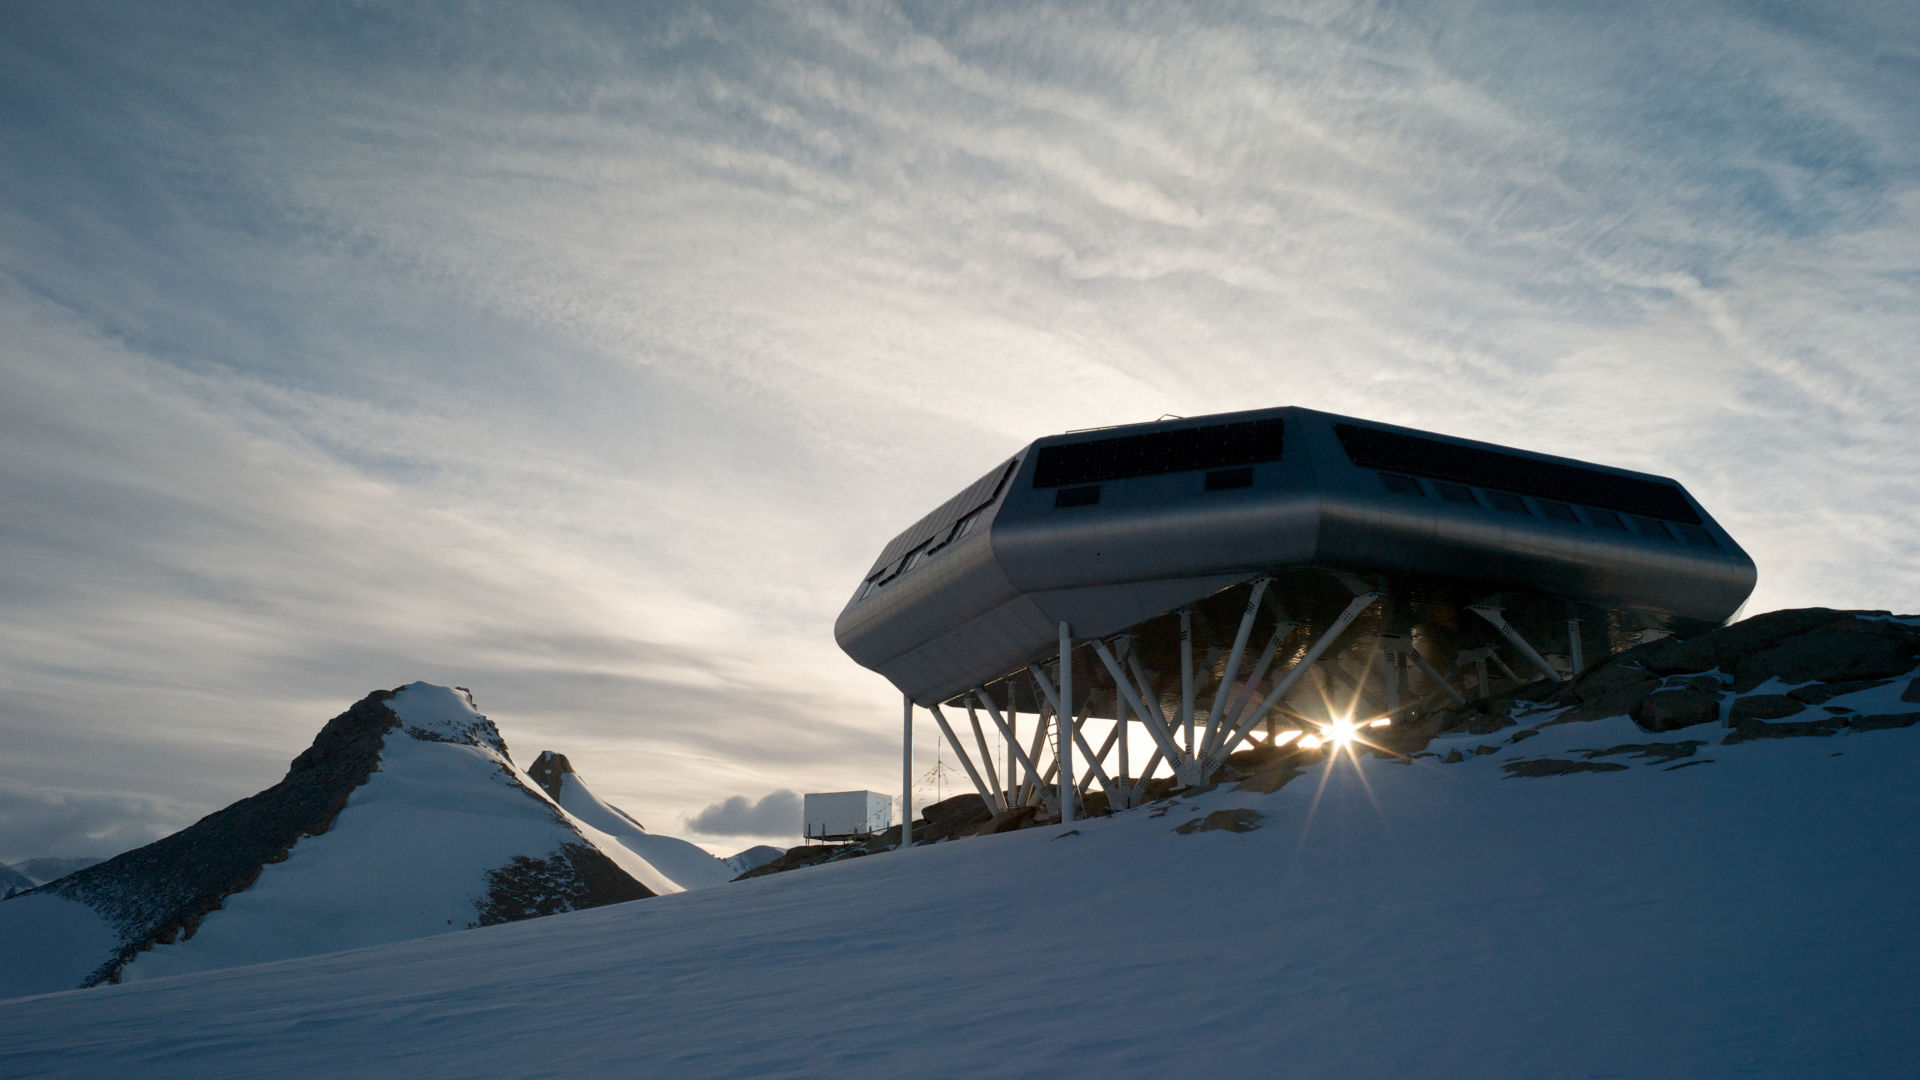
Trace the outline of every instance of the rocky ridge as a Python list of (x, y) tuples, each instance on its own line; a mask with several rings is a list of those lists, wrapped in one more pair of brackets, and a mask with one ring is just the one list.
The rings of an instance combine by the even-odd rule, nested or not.
[(407, 722), (388, 704), (405, 688), (372, 692), (323, 727), (310, 747), (293, 760), (285, 777), (273, 786), (211, 814), (177, 833), (17, 895), (44, 893), (80, 902), (106, 920), (119, 935), (119, 946), (84, 979), (82, 987), (118, 981), (125, 966), (146, 950), (192, 939), (205, 917), (254, 884), (265, 867), (287, 860), (301, 840), (326, 834), (351, 798), (380, 769), (382, 752), (392, 737), (471, 747), (496, 763), (497, 779), (520, 791), (576, 842), (563, 842), (553, 851), (520, 856), (486, 873), (487, 891), (474, 899), (473, 925), (484, 925), (656, 895), (579, 833), (566, 816), (521, 780), (511, 763), (504, 740), (490, 719), (465, 709), (435, 711)]

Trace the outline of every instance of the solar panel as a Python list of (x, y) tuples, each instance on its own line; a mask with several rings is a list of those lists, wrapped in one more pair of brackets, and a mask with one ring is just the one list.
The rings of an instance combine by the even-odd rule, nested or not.
[(1279, 460), (1284, 450), (1284, 421), (1275, 418), (1090, 439), (1040, 448), (1032, 486), (1040, 489), (1186, 471), (1248, 465)]
[(1702, 520), (1676, 485), (1424, 437), (1342, 423), (1333, 426), (1354, 465), (1363, 468), (1407, 473), (1486, 488), (1494, 488), (1698, 525)]

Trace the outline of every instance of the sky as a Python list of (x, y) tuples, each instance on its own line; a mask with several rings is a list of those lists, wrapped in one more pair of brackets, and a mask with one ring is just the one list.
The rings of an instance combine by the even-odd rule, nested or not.
[(831, 622), (887, 539), (1035, 437), (1073, 429), (1287, 403), (1675, 476), (1750, 551), (1761, 573), (1748, 613), (1796, 605), (1920, 610), (1920, 65), (1920, 8), (1910, 3), (996, 4), (102, 4), (25, 0), (0, 10), (0, 859), (107, 854), (150, 840), (276, 781), (323, 723), (371, 690), (421, 680), (470, 687), (523, 766), (545, 748), (565, 753), (599, 797), (721, 853), (772, 840), (797, 791), (898, 787), (898, 695), (834, 646)]

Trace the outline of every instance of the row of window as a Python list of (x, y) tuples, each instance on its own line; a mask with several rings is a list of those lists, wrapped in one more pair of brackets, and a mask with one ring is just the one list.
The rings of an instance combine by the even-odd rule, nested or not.
[(1352, 462), (1359, 468), (1409, 474), (1445, 481), (1607, 509), (1617, 512), (1697, 525), (1703, 522), (1679, 487), (1671, 482), (1616, 474), (1593, 468), (1346, 423), (1337, 423), (1334, 430)]
[[(1598, 529), (1632, 533), (1658, 540), (1680, 540), (1693, 545), (1718, 549), (1719, 545), (1708, 531), (1696, 525), (1666, 521), (1643, 515), (1623, 515), (1609, 509), (1574, 505), (1562, 501), (1537, 497), (1532, 499), (1540, 517), (1565, 523), (1589, 525)], [(1488, 507), (1501, 512), (1535, 516), (1535, 511), (1521, 495), (1490, 489), (1476, 490), (1466, 485), (1449, 481), (1417, 478), (1403, 474), (1380, 472), (1380, 477), (1387, 491), (1404, 496), (1426, 498), (1428, 486), (1442, 502)]]
[[(1254, 477), (1252, 466), (1228, 469), (1214, 470), (1205, 473), (1202, 490), (1209, 492), (1235, 490), (1253, 487)], [(1061, 488), (1056, 491), (1054, 508), (1061, 509), (1096, 505), (1100, 502), (1101, 485), (1095, 484)]]
[(1143, 476), (1254, 464), (1281, 459), (1284, 448), (1284, 422), (1279, 417), (1092, 439), (1040, 448), (1032, 482), (1035, 489), (1087, 484)]
[(992, 503), (975, 509), (958, 519), (945, 536), (936, 542), (931, 539), (908, 552), (892, 570), (869, 579), (861, 591), (859, 599), (863, 599), (915, 568), (927, 557), (938, 553), (970, 532)]

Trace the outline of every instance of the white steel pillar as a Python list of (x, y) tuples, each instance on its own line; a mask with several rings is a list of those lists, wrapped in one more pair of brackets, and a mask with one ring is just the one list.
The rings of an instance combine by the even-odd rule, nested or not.
[(1407, 649), (1407, 656), (1433, 686), (1443, 693), (1457, 706), (1466, 706), (1466, 698), (1454, 688), (1448, 678), (1444, 676), (1416, 649), (1410, 643)]
[(1190, 758), (1195, 756), (1195, 724), (1194, 717), (1197, 686), (1195, 681), (1192, 647), (1192, 611), (1183, 609), (1179, 614), (1179, 626), (1181, 677), (1181, 698), (1178, 722), (1184, 727), (1185, 735), (1184, 749)]
[(1183, 759), (1158, 714), (1150, 715), (1138, 692), (1105, 643), (1096, 639), (1092, 643), (1096, 654), (1114, 679), (1121, 703), (1141, 718), (1148, 728), (1162, 754), (1175, 763)]
[(998, 811), (1005, 811), (1008, 807), (1005, 792), (1001, 785), (994, 758), (987, 746), (978, 712), (970, 695), (966, 701), (967, 711), (977, 746), (981, 755), (981, 763), (986, 775), (987, 784), (994, 796), (988, 800), (990, 810), (997, 806)]
[(1261, 599), (1270, 584), (1271, 578), (1263, 577), (1254, 580), (1244, 612), (1211, 706), (1204, 744), (1210, 748), (1214, 744), (1225, 721), (1225, 707), (1229, 702), (1233, 685), (1238, 676), (1240, 664), (1250, 637)]
[(1390, 645), (1384, 637), (1380, 643), (1385, 662), (1384, 674), (1386, 695), (1387, 715), (1390, 719), (1397, 718), (1400, 706), (1400, 685), (1401, 661), (1398, 642)]
[(913, 810), (912, 794), (913, 774), (913, 712), (914, 704), (911, 697), (903, 694), (904, 706), (903, 735), (903, 786), (901, 799), (902, 829), (899, 850), (905, 850), (911, 845)]
[(1004, 719), (983, 687), (974, 692), (988, 716), (1007, 741), (1007, 773), (1010, 788), (1025, 788), (1018, 781), (1015, 761), (1025, 766), (1028, 777), (1027, 783), (1037, 783), (1039, 779), (1039, 770), (1033, 759), (1021, 747), (1016, 738), (1017, 729), (1011, 725), (1017, 724), (1017, 717), (1010, 709)]
[[(1002, 733), (1007, 742), (1005, 754), (1005, 772), (1009, 803), (1011, 808), (1014, 791), (1020, 787), (1016, 765), (1016, 759), (1018, 751), (1017, 736), (1018, 719), (1015, 707), (1017, 700), (1012, 682), (1007, 682), (1008, 698), (1005, 723), (1002, 727)], [(980, 696), (990, 715), (997, 716), (997, 712), (983, 691)]]
[(1567, 626), (1569, 641), (1569, 650), (1568, 654), (1572, 675), (1579, 675), (1584, 669), (1579, 619), (1570, 617), (1567, 621)]
[(1066, 823), (1074, 820), (1075, 791), (1073, 769), (1073, 739), (1074, 733), (1071, 650), (1072, 646), (1069, 624), (1063, 620), (1059, 625), (1059, 706), (1056, 710), (1057, 723), (1061, 726), (1058, 750), (1060, 768), (1058, 782), (1061, 822)]

